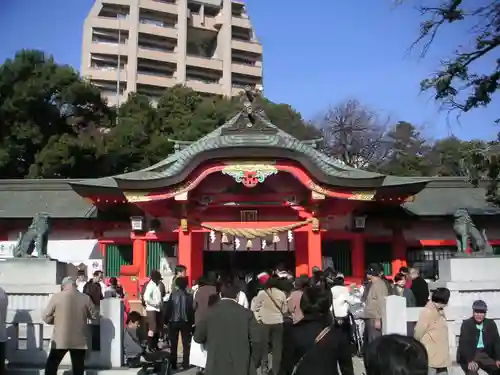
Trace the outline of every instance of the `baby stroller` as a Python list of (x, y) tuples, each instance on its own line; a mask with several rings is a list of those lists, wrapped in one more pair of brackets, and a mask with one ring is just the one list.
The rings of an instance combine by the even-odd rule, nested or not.
[(364, 321), (360, 319), (357, 319), (351, 314), (348, 315), (349, 322), (351, 329), (351, 340), (352, 350), (353, 354), (359, 357), (363, 357), (363, 329)]
[(353, 352), (356, 356), (361, 357), (363, 356), (364, 339), (364, 325), (363, 314), (364, 308), (363, 304), (357, 304), (352, 306), (351, 311), (348, 316), (350, 321), (351, 327), (351, 341), (353, 345)]

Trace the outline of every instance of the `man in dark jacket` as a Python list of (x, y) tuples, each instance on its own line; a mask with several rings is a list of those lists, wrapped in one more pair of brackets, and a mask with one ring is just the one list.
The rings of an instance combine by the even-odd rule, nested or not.
[(472, 304), (473, 316), (462, 323), (458, 348), (457, 353), (457, 361), (467, 375), (477, 375), (479, 368), (489, 374), (500, 374), (500, 338), (496, 324), (493, 320), (486, 318), (487, 306), (485, 302), (481, 300), (477, 300)]
[(205, 375), (212, 375), (228, 374), (235, 375), (256, 375), (256, 364), (259, 359), (258, 349), (260, 345), (259, 340), (259, 327), (252, 312), (239, 305), (236, 300), (239, 291), (237, 287), (231, 284), (224, 284), (221, 288), (222, 299), (210, 309), (206, 317), (197, 325), (193, 340), (206, 346), (208, 354)]
[(173, 370), (177, 369), (178, 344), (179, 334), (181, 335), (183, 350), (183, 368), (187, 369), (189, 366), (190, 346), (192, 330), (194, 322), (193, 297), (187, 290), (189, 280), (185, 277), (178, 277), (175, 282), (175, 288), (170, 297), (166, 307), (166, 318), (169, 323), (169, 331), (168, 329), (170, 343), (171, 355), (170, 361)]
[(429, 300), (429, 289), (428, 284), (425, 279), (421, 277), (418, 269), (412, 268), (410, 271), (410, 277), (412, 281), (411, 284), (411, 289), (415, 297), (416, 307), (425, 307), (425, 306)]
[(83, 293), (89, 296), (94, 306), (94, 310), (96, 311), (96, 319), (92, 320), (91, 325), (91, 344), (92, 350), (98, 351), (100, 348), (100, 303), (103, 298), (103, 291), (101, 285), (103, 278), (103, 271), (98, 270), (93, 273), (93, 278), (86, 283), (83, 288)]

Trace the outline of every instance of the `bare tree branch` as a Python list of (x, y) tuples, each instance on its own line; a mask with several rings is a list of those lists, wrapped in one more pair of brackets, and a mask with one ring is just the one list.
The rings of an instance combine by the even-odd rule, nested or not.
[(333, 156), (347, 165), (357, 168), (366, 168), (369, 166), (379, 164), (387, 155), (390, 149), (390, 145), (386, 138), (388, 127), (388, 121), (381, 121), (378, 115), (370, 109), (361, 105), (357, 100), (349, 100), (336, 106), (329, 107), (316, 123), (316, 125), (322, 132), (324, 140), (324, 147), (323, 151), (327, 154)]

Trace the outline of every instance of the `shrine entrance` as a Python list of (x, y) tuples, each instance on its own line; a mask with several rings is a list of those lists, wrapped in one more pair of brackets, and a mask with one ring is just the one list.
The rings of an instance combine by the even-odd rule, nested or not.
[(278, 265), (282, 265), (288, 270), (295, 271), (295, 252), (291, 251), (263, 251), (259, 252), (251, 251), (239, 251), (235, 252), (221, 251), (217, 252), (213, 251), (204, 251), (203, 258), (203, 266), (204, 272), (228, 273), (235, 274), (242, 272), (246, 274), (257, 274), (261, 272), (275, 270)]
[(244, 237), (221, 234), (213, 232), (205, 234), (205, 244), (203, 254), (203, 268), (205, 272), (213, 271), (225, 273), (259, 273), (276, 269), (278, 265), (284, 266), (289, 270), (293, 272), (296, 266), (295, 261), (295, 242), (292, 232), (280, 232), (268, 237), (249, 239)]

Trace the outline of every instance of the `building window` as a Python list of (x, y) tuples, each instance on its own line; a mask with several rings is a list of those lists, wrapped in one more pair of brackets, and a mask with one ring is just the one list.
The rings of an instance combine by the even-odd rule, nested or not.
[(418, 268), (422, 277), (435, 280), (439, 277), (439, 260), (442, 260), (452, 258), (457, 251), (455, 246), (445, 246), (441, 247), (420, 247), (407, 249), (407, 259), (410, 266)]
[(257, 222), (258, 220), (258, 214), (257, 210), (242, 210), (240, 213), (241, 222)]

